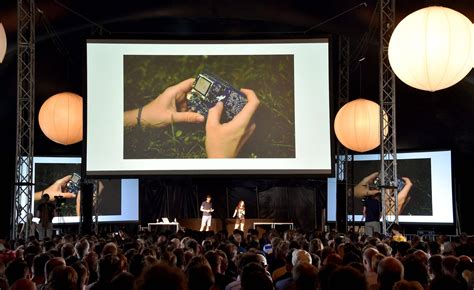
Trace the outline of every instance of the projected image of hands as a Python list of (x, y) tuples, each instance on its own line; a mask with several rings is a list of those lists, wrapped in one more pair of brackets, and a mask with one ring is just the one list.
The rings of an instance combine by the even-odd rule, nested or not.
[(198, 158), (295, 158), (294, 96), (293, 55), (179, 56), (133, 55), (124, 55), (124, 159), (175, 159)]

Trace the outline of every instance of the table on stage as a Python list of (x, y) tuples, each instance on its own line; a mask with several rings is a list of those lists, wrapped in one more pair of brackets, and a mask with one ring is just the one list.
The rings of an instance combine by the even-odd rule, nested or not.
[(275, 226), (278, 225), (287, 225), (291, 228), (289, 229), (293, 229), (293, 225), (294, 226), (292, 222), (254, 222), (253, 225), (253, 229), (255, 229), (257, 225), (270, 225), (271, 227), (271, 229), (275, 229)]
[(154, 226), (175, 226), (176, 228), (176, 232), (178, 232), (180, 227), (180, 224), (177, 222), (167, 222), (169, 223), (161, 222), (157, 222), (153, 223), (148, 223), (148, 231), (151, 232), (151, 228)]

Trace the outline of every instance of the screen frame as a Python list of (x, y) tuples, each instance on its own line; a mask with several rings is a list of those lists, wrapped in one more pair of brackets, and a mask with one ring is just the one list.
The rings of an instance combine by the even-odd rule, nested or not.
[(333, 133), (334, 106), (333, 83), (334, 74), (333, 65), (333, 37), (329, 35), (303, 35), (292, 36), (290, 35), (284, 38), (256, 38), (236, 39), (232, 38), (208, 39), (203, 38), (195, 39), (158, 39), (114, 38), (91, 38), (87, 39), (84, 49), (84, 77), (87, 81), (87, 45), (91, 43), (148, 44), (243, 44), (290, 43), (326, 43), (328, 46), (327, 52), (328, 62), (327, 74), (328, 78), (328, 119), (329, 133), (328, 139), (329, 145), (330, 157), (329, 167), (322, 169), (229, 169), (222, 170), (218, 169), (214, 170), (210, 169), (202, 170), (193, 169), (189, 170), (143, 170), (139, 171), (131, 170), (106, 170), (102, 171), (98, 170), (88, 170), (88, 144), (87, 140), (88, 118), (88, 114), (87, 110), (88, 104), (87, 95), (89, 84), (84, 81), (84, 99), (83, 114), (84, 118), (83, 135), (84, 145), (82, 150), (83, 160), (82, 164), (84, 175), (94, 178), (116, 177), (118, 176), (132, 178), (159, 174), (160, 175), (185, 176), (189, 175), (198, 176), (242, 176), (265, 177), (280, 177), (284, 176), (293, 177), (325, 177), (333, 175), (335, 169), (332, 161), (335, 153), (335, 137)]

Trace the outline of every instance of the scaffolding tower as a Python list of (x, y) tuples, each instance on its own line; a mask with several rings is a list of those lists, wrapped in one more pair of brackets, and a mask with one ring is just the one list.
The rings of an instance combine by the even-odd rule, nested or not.
[(390, 228), (394, 223), (398, 223), (398, 200), (397, 161), (396, 122), (396, 105), (395, 82), (395, 75), (390, 66), (388, 55), (388, 47), (391, 35), (395, 26), (395, 0), (380, 0), (379, 6), (380, 32), (380, 42), (379, 55), (380, 59), (379, 74), (380, 122), (380, 150), (381, 164), (379, 176), (381, 181), (382, 209), (382, 230), (385, 235)]
[[(345, 200), (343, 201), (338, 200), (338, 202), (344, 202), (345, 206), (343, 206), (344, 210), (343, 215), (344, 220), (339, 220), (339, 224), (343, 224), (344, 229), (337, 229), (340, 230), (347, 231), (347, 223), (348, 217), (352, 227), (355, 227), (354, 202), (353, 188), (352, 185), (352, 161), (353, 157), (343, 145), (339, 142), (337, 142), (336, 157), (336, 180), (337, 184), (345, 184), (344, 194), (338, 194), (338, 197), (345, 196)], [(346, 36), (340, 35), (339, 38), (339, 56), (338, 93), (338, 102), (337, 106), (339, 110), (341, 108), (349, 101), (350, 59), (350, 38)], [(337, 186), (337, 191), (341, 190), (341, 186)], [(339, 219), (342, 217), (338, 214)]]
[(35, 89), (35, 14), (36, 8), (34, 0), (17, 0), (17, 75), (17, 120), (16, 153), (15, 159), (16, 165), (13, 203), (12, 227), (11, 238), (16, 239), (19, 233), (19, 226), (23, 225), (23, 231), (26, 237), (29, 230), (31, 219), (28, 219), (28, 215), (31, 211), (31, 206), (33, 195), (33, 161), (34, 151), (34, 111)]

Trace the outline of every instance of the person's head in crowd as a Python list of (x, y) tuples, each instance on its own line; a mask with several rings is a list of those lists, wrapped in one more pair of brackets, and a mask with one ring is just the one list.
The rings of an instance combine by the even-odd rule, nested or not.
[(70, 243), (65, 243), (67, 244), (63, 244), (61, 248), (61, 255), (65, 260), (69, 257), (75, 255), (75, 247)]
[(104, 256), (111, 254), (113, 255), (117, 255), (118, 251), (116, 243), (110, 242), (106, 244), (105, 244), (102, 250), (101, 255)]
[(341, 266), (331, 263), (330, 264), (324, 265), (321, 268), (318, 273), (318, 277), (319, 289), (322, 290), (329, 290), (329, 279), (331, 275), (334, 271), (340, 267)]
[(98, 281), (108, 283), (112, 280), (114, 276), (120, 273), (121, 262), (118, 256), (116, 255), (111, 254), (107, 254), (100, 259), (98, 265)]
[(44, 271), (45, 265), (48, 261), (48, 260), (52, 258), (49, 254), (45, 253), (43, 253), (36, 256), (35, 257), (33, 261), (32, 274), (32, 279), (37, 285), (42, 284), (43, 284), (45, 280)]
[(83, 238), (76, 242), (75, 245), (76, 254), (79, 259), (83, 259), (88, 253), (89, 251), (90, 245), (87, 239)]
[(367, 283), (364, 274), (360, 272), (352, 267), (348, 266), (343, 266), (338, 268), (332, 272), (329, 278), (329, 289), (336, 290), (345, 290), (349, 289), (354, 290), (367, 290)]
[(438, 241), (434, 240), (436, 241), (432, 241), (428, 242), (428, 252), (430, 256), (436, 255), (437, 254), (441, 254), (441, 245)]
[(66, 266), (65, 260), (61, 257), (54, 257), (46, 262), (44, 269), (44, 274), (46, 282), (48, 282), (48, 281), (50, 274), (54, 269), (55, 268), (59, 266)]
[(24, 260), (19, 259), (15, 259), (15, 260), (9, 262), (5, 270), (5, 274), (8, 281), (9, 285), (13, 285), (14, 282), (20, 279), (25, 278), (29, 278), (29, 268), (27, 264)]
[(171, 251), (166, 250), (161, 253), (159, 260), (167, 263), (171, 266), (176, 266), (177, 264), (177, 258), (173, 252)]
[(77, 283), (78, 277), (76, 271), (72, 267), (68, 266), (58, 266), (53, 269), (48, 278), (48, 282), (47, 287), (48, 290), (77, 290)]
[(145, 265), (144, 258), (144, 256), (140, 254), (135, 254), (137, 255), (132, 256), (130, 260), (129, 261), (129, 267), (128, 271), (136, 277), (139, 277), (143, 270)]
[(393, 287), (392, 290), (423, 290), (427, 288), (423, 288), (423, 286), (417, 281), (413, 281), (401, 280), (397, 282), (396, 282)]
[(391, 290), (394, 284), (398, 281), (402, 280), (404, 277), (404, 270), (403, 266), (401, 262), (395, 258), (391, 257), (386, 257), (380, 261), (377, 268), (377, 279), (379, 286), (379, 290)]
[(184, 250), (181, 248), (177, 248), (173, 250), (173, 253), (176, 258), (176, 267), (181, 268), (179, 269), (184, 269), (185, 260), (184, 257)]
[(122, 272), (115, 276), (112, 280), (110, 284), (110, 289), (117, 290), (133, 290), (134, 288), (135, 280), (135, 276), (128, 272)]
[(375, 253), (377, 254), (373, 255), (371, 260), (372, 272), (377, 273), (378, 265), (379, 264), (381, 260), (385, 258), (385, 256), (379, 253)]
[(339, 255), (335, 253), (331, 253), (333, 254), (329, 254), (323, 261), (323, 265), (331, 264), (342, 265), (343, 260), (340, 255)]
[(448, 255), (450, 256), (445, 256), (442, 261), (442, 270), (443, 274), (448, 275), (455, 277), (456, 274), (455, 269), (456, 265), (459, 261), (459, 258), (455, 257), (456, 256)]
[(375, 246), (376, 248), (379, 252), (380, 253), (385, 256), (390, 256), (392, 253), (392, 249), (388, 244), (379, 242), (381, 243), (376, 244)]
[(208, 290), (215, 285), (215, 278), (213, 273), (208, 262), (204, 263), (199, 263), (191, 264), (186, 268), (186, 273), (188, 280), (188, 290)]
[(186, 278), (183, 272), (179, 269), (168, 265), (164, 263), (159, 263), (149, 268), (144, 270), (137, 282), (136, 290), (153, 290), (157, 289), (164, 290), (187, 290), (187, 283)]
[(335, 250), (333, 248), (329, 247), (325, 247), (321, 252), (320, 258), (323, 263), (324, 266), (327, 257), (331, 254), (335, 254)]
[(244, 266), (245, 267), (248, 264), (253, 262), (258, 263), (259, 263), (259, 260), (256, 254), (252, 253), (243, 253), (239, 258), (237, 265), (237, 269), (239, 273), (240, 275)]
[(192, 258), (186, 266), (185, 272), (187, 272), (189, 268), (198, 265), (204, 265), (210, 268), (212, 272), (211, 266), (204, 256), (196, 256)]
[(267, 274), (264, 268), (258, 263), (254, 262), (250, 262), (244, 266), (241, 272), (241, 290), (273, 290), (273, 285), (271, 279)]
[(268, 264), (267, 260), (265, 256), (259, 253), (256, 254), (258, 259), (260, 263), (266, 272), (268, 269)]
[(89, 272), (89, 282), (91, 283), (96, 281), (97, 279), (98, 273), (97, 275), (98, 261), (98, 255), (96, 252), (92, 251), (85, 256), (83, 260), (86, 264), (88, 268)]
[(43, 252), (49, 252), (51, 250), (55, 249), (55, 243), (53, 241), (49, 240), (50, 241), (44, 241), (43, 244)]
[(219, 255), (220, 259), (220, 267), (221, 273), (225, 273), (227, 270), (229, 262), (226, 253), (223, 251), (218, 249), (216, 252)]
[[(35, 283), (31, 280), (24, 278), (18, 280), (11, 286), (10, 290), (36, 290), (37, 288)], [(0, 288), (1, 289), (9, 289), (7, 288)]]
[(442, 275), (437, 277), (431, 281), (430, 285), (429, 290), (466, 290), (466, 288), (464, 284), (463, 284), (453, 276), (444, 274)]
[(424, 287), (422, 288), (427, 288), (430, 280), (427, 266), (424, 261), (414, 254), (412, 254), (405, 257), (402, 262), (404, 267), (404, 279), (408, 281), (417, 281)]
[(428, 268), (431, 279), (435, 279), (434, 278), (442, 275), (443, 273), (442, 268), (442, 264), (443, 256), (439, 254), (437, 254), (431, 256), (428, 261)]
[(296, 265), (292, 270), (292, 278), (295, 284), (295, 290), (311, 290), (316, 289), (317, 283), (318, 271), (316, 267), (309, 263), (301, 262)]
[(185, 245), (185, 249), (190, 250), (192, 251), (193, 255), (198, 255), (199, 253), (199, 244), (196, 240), (192, 239), (187, 239)]
[(428, 265), (428, 261), (429, 257), (428, 254), (424, 251), (419, 249), (417, 250), (413, 253), (413, 254), (421, 260), (426, 267)]
[(299, 249), (301, 250), (294, 250), (292, 253), (292, 265), (295, 266), (299, 263), (301, 263), (303, 262), (311, 264), (312, 263), (312, 259), (310, 254), (307, 251), (303, 250)]
[(273, 248), (275, 253), (275, 258), (284, 261), (286, 256), (287, 255), (290, 248), (289, 247), (289, 242), (287, 241), (281, 241), (277, 246), (276, 248)]
[(320, 251), (324, 248), (323, 245), (322, 241), (318, 238), (313, 238), (309, 243), (309, 252), (311, 253), (318, 254), (318, 251)]
[(358, 263), (362, 264), (362, 260), (360, 256), (356, 253), (352, 251), (345, 253), (343, 257), (343, 262), (342, 260), (343, 265), (347, 265), (351, 263)]
[(311, 253), (312, 263), (312, 265), (316, 267), (318, 270), (321, 266), (321, 261), (320, 257), (316, 254)]
[(222, 273), (221, 270), (221, 257), (214, 251), (209, 251), (205, 253), (205, 257), (207, 260), (210, 266), (212, 271), (214, 274), (218, 273)]
[(172, 249), (172, 250), (176, 249), (181, 248), (181, 243), (179, 239), (177, 238), (172, 238), (170, 241), (169, 245)]
[(85, 262), (81, 261), (78, 261), (70, 266), (76, 271), (77, 277), (77, 290), (83, 290), (88, 285), (89, 279), (89, 271)]
[(364, 251), (363, 253), (362, 262), (364, 266), (365, 270), (365, 272), (370, 273), (368, 272), (373, 272), (372, 265), (372, 257), (378, 253), (379, 253), (377, 249), (373, 247), (367, 247)]

